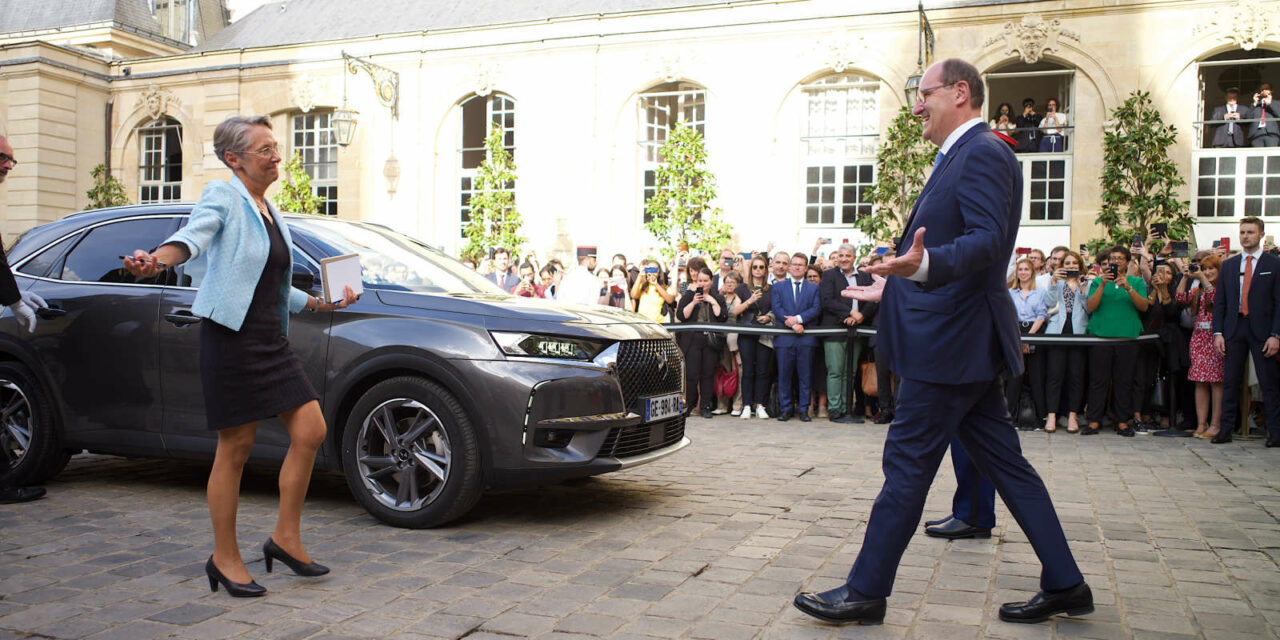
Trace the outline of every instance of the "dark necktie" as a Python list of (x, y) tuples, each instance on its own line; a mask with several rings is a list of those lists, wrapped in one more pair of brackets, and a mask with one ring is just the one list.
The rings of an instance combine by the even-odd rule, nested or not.
[(936, 156), (933, 164), (933, 168), (935, 171), (940, 163), (941, 163), (945, 156), (944, 152), (939, 151)]
[(794, 290), (795, 300), (798, 305), (800, 301), (801, 287), (801, 282), (797, 281), (794, 284)]

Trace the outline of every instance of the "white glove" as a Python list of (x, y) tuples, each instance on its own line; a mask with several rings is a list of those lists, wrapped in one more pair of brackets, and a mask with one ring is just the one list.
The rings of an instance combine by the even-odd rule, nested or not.
[(36, 324), (36, 317), (33, 308), (23, 301), (20, 301), (7, 306), (13, 313), (16, 320), (20, 326), (26, 329), (33, 334)]
[(37, 319), (35, 314), (35, 310), (48, 308), (46, 301), (39, 295), (29, 291), (21, 292), (21, 297), (20, 301), (9, 306), (20, 326), (24, 327), (32, 334), (36, 326)]
[(48, 304), (41, 296), (30, 291), (25, 291), (21, 293), (21, 301), (33, 309), (43, 309), (48, 308)]

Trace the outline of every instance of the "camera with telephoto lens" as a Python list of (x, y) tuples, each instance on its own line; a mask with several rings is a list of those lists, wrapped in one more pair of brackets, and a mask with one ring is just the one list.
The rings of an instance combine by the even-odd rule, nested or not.
[(1199, 265), (1199, 261), (1191, 261), (1188, 267), (1188, 273), (1197, 273), (1200, 269)]

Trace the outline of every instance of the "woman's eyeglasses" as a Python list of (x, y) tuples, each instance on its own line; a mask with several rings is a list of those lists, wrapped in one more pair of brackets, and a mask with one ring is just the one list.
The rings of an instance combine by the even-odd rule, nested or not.
[(243, 150), (238, 153), (256, 155), (263, 158), (282, 157), (279, 146), (273, 146), (269, 147), (265, 147), (257, 150)]

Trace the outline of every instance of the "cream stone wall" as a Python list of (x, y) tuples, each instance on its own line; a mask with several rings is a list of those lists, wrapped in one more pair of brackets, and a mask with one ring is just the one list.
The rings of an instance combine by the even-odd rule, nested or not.
[[(642, 231), (638, 94), (671, 79), (699, 84), (707, 89), (707, 142), (723, 208), (736, 230), (741, 249), (809, 249), (817, 236), (857, 239), (852, 230), (804, 226), (804, 182), (801, 138), (807, 107), (800, 87), (837, 70), (878, 78), (882, 127), (904, 103), (903, 84), (916, 65), (916, 14), (912, 11), (849, 16), (850, 2), (811, 0), (564, 20), (292, 46), (135, 59), (108, 65), (46, 45), (0, 46), (0, 62), (54, 51), (80, 74), (45, 62), (0, 67), (0, 130), (13, 131), (20, 155), (42, 159), (36, 168), (25, 162), (0, 189), (0, 231), (15, 232), (85, 205), (89, 169), (104, 157), (103, 107), (114, 100), (110, 153), (113, 171), (137, 199), (139, 155), (135, 130), (159, 110), (183, 124), (183, 199), (194, 200), (209, 181), (229, 175), (212, 153), (213, 128), (233, 113), (271, 113), (282, 145), (289, 148), (289, 117), (305, 108), (332, 109), (344, 104), (342, 50), (400, 72), (399, 119), (375, 99), (369, 74), (345, 75), (346, 102), (360, 113), (354, 143), (339, 151), (339, 215), (381, 222), (452, 251), (458, 246), (460, 104), (478, 93), (500, 92), (516, 100), (517, 194), (531, 246), (544, 254), (555, 245), (592, 244), (603, 253), (647, 251), (653, 243)], [(1273, 0), (1163, 2), (1062, 0), (929, 10), (937, 38), (935, 60), (953, 56), (969, 59), (984, 73), (1039, 60), (1074, 69), (1071, 212), (1061, 224), (1024, 224), (1020, 244), (1045, 247), (1083, 241), (1093, 235), (1107, 115), (1134, 89), (1149, 91), (1166, 120), (1184, 132), (1171, 153), (1192, 181), (1191, 122), (1199, 119), (1196, 62), (1223, 51), (1246, 47), (1280, 50), (1280, 2)], [(1238, 14), (1269, 19), (1267, 32), (1242, 43)], [(396, 191), (390, 194), (383, 169), (393, 156), (401, 171)], [(1204, 245), (1231, 224), (1201, 224)], [(885, 1), (859, 4), (868, 13), (909, 3)], [(988, 95), (989, 106), (1023, 97)]]

